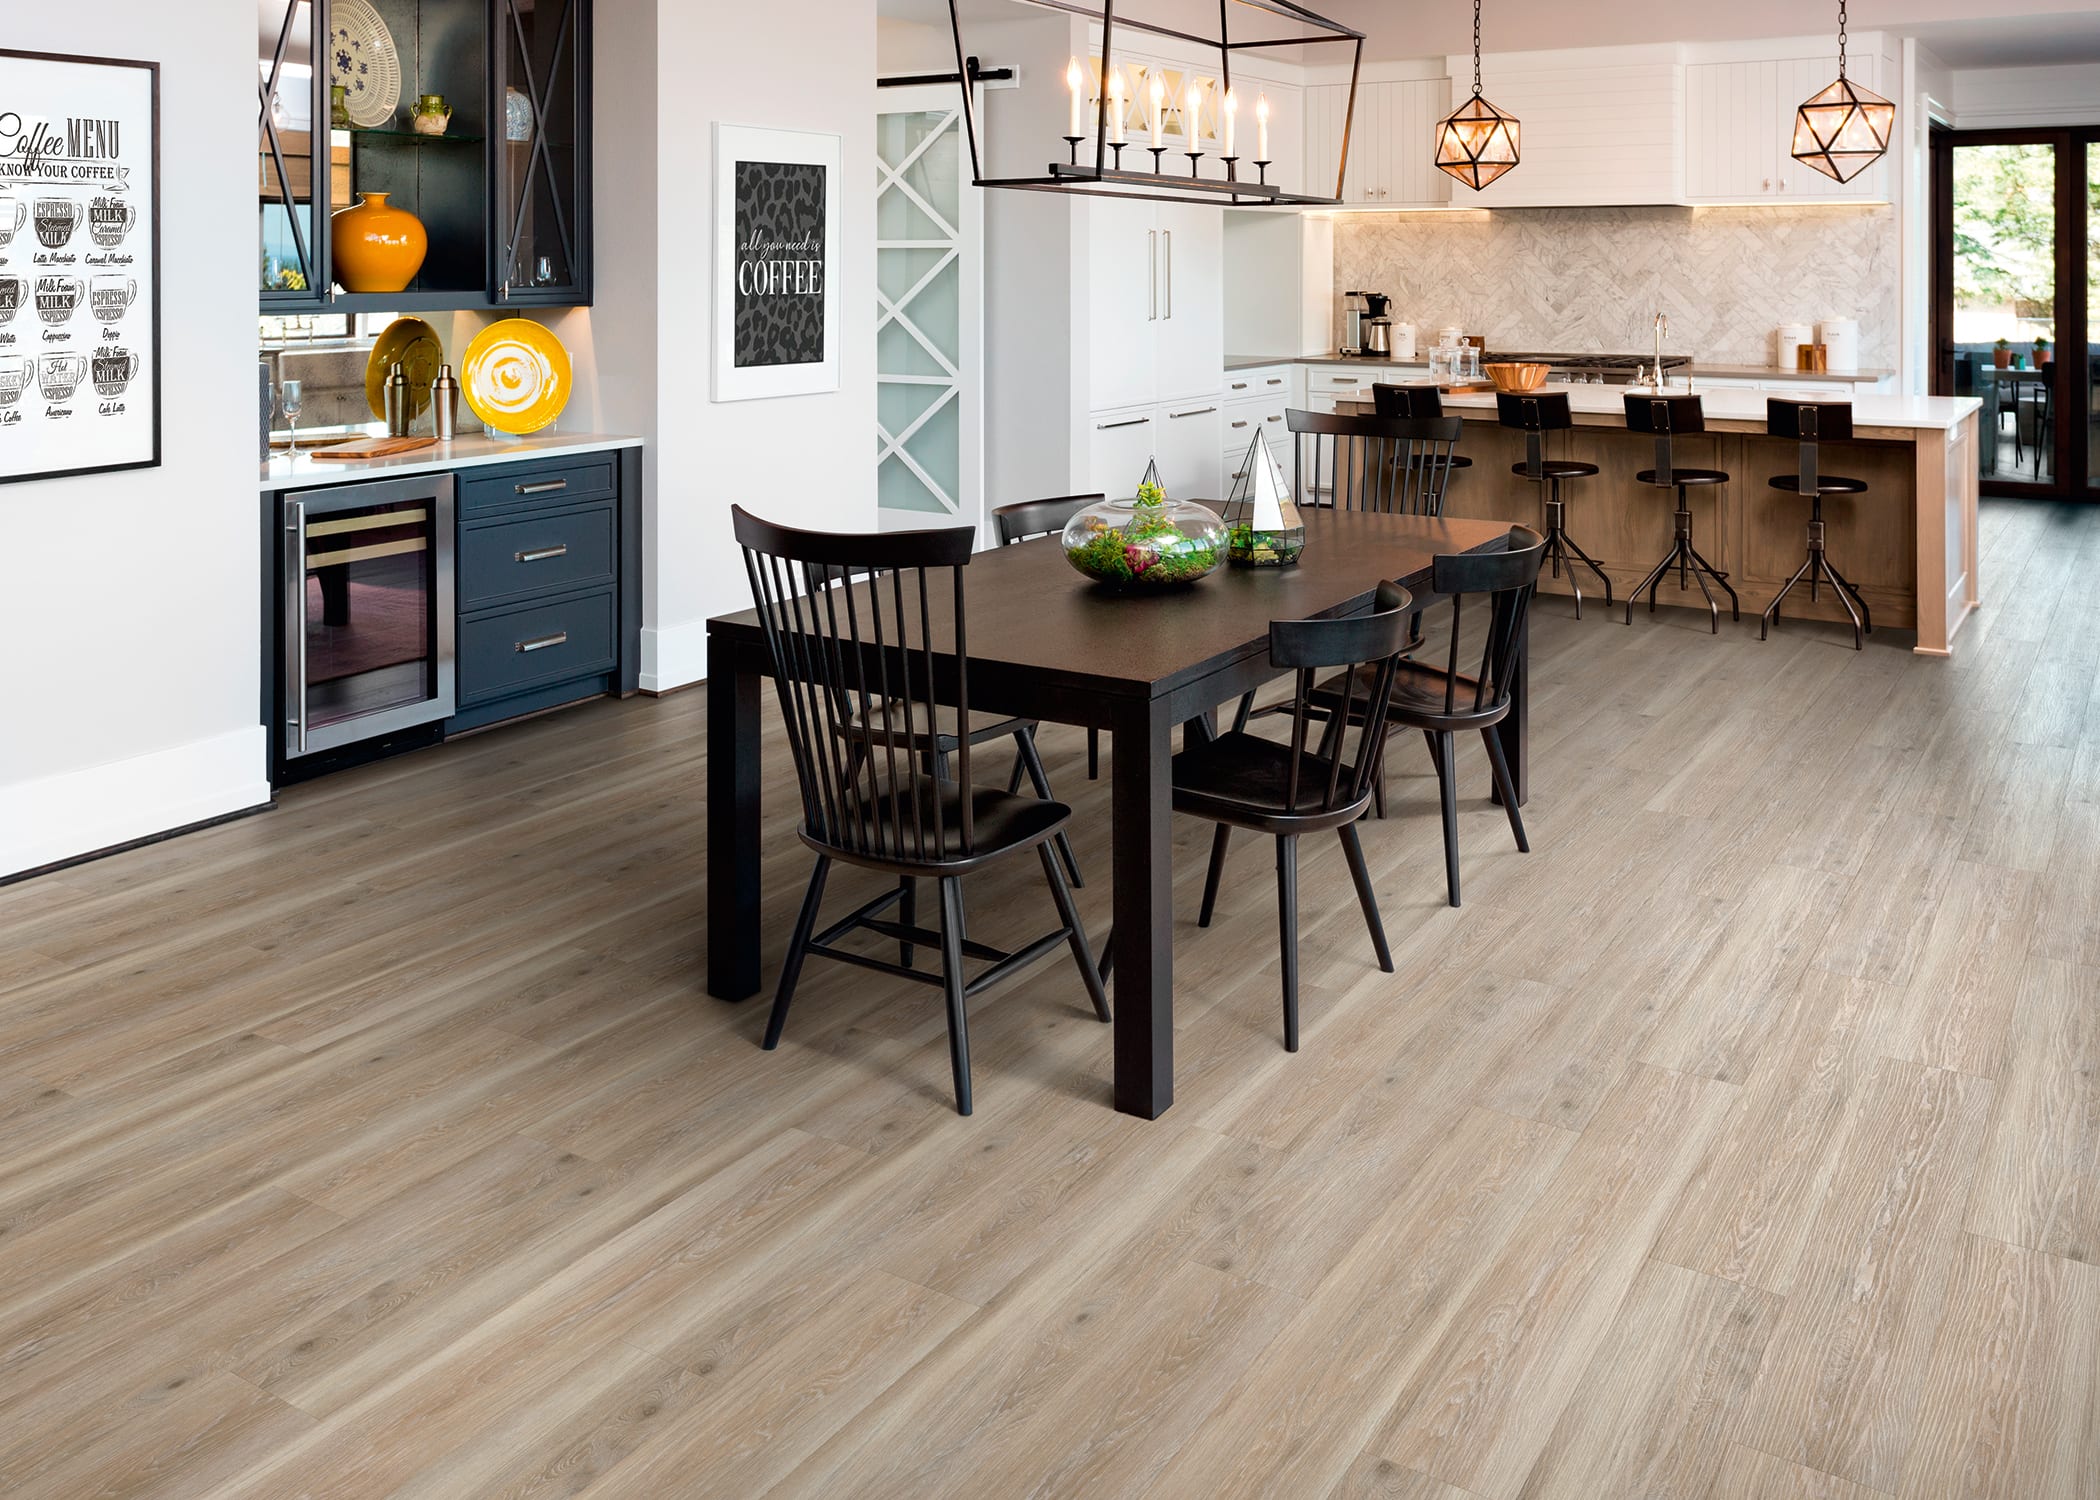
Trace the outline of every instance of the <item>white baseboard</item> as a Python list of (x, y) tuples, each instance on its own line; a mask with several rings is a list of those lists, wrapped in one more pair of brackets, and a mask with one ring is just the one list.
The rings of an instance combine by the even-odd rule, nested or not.
[(264, 729), (259, 725), (163, 751), (0, 788), (0, 876), (40, 867), (269, 803), (272, 795), (267, 776), (268, 745)]
[(639, 686), (642, 691), (656, 693), (668, 692), (703, 680), (707, 672), (707, 622), (700, 620), (660, 629), (644, 628), (641, 632), (641, 656)]

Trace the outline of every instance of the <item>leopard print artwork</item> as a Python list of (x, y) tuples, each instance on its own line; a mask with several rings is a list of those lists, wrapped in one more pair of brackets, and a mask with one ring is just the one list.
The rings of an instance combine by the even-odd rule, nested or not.
[(824, 358), (827, 168), (817, 164), (740, 161), (735, 164), (734, 364), (737, 368), (821, 363)]

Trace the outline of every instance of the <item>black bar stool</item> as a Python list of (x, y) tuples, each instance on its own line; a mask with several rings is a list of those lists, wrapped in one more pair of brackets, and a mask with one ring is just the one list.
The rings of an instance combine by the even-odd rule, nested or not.
[(1768, 432), (1772, 437), (1796, 439), (1798, 446), (1798, 468), (1796, 474), (1775, 476), (1769, 482), (1773, 489), (1810, 498), (1811, 510), (1807, 528), (1807, 559), (1774, 596), (1762, 615), (1760, 639), (1767, 639), (1770, 627), (1778, 620), (1782, 600), (1806, 577), (1812, 602), (1818, 598), (1819, 579), (1827, 580), (1853, 623), (1856, 649), (1863, 650), (1864, 635), (1871, 632), (1871, 617), (1862, 595), (1827, 561), (1822, 503), (1824, 495), (1862, 495), (1869, 488), (1862, 480), (1820, 473), (1819, 442), (1847, 440), (1853, 435), (1851, 402), (1768, 399)]
[[(1433, 385), (1404, 385), (1377, 383), (1372, 388), (1375, 414), (1381, 417), (1417, 420), (1434, 420), (1445, 416), (1439, 388)], [(1448, 459), (1448, 467), (1455, 471), (1472, 467), (1472, 459), (1455, 453)]]
[(1673, 452), (1673, 437), (1705, 432), (1702, 399), (1694, 394), (1672, 396), (1629, 393), (1623, 397), (1627, 431), (1652, 435), (1655, 442), (1655, 468), (1637, 473), (1636, 482), (1676, 492), (1675, 535), (1672, 551), (1627, 595), (1626, 623), (1631, 624), (1634, 602), (1643, 591), (1648, 594), (1651, 614), (1656, 608), (1660, 580), (1674, 567), (1678, 572), (1681, 591), (1696, 580), (1711, 612), (1713, 633), (1718, 634), (1718, 607), (1706, 582), (1709, 578), (1730, 597), (1732, 619), (1740, 620), (1739, 598), (1722, 573), (1705, 560), (1693, 546), (1693, 520), (1688, 501), (1689, 488), (1725, 485), (1731, 478), (1725, 471), (1676, 467)]
[(1582, 618), (1582, 592), (1575, 583), (1574, 564), (1578, 559), (1602, 582), (1607, 609), (1613, 605), (1612, 583), (1599, 565), (1567, 535), (1563, 525), (1564, 509), (1560, 486), (1564, 480), (1597, 476), (1598, 466), (1580, 461), (1546, 459), (1543, 455), (1544, 433), (1573, 429), (1570, 400), (1566, 393), (1503, 393), (1496, 398), (1500, 426), (1526, 433), (1527, 457), (1524, 463), (1512, 466), (1512, 473), (1544, 487), (1545, 561), (1557, 579), (1565, 565), (1574, 596), (1576, 619)]

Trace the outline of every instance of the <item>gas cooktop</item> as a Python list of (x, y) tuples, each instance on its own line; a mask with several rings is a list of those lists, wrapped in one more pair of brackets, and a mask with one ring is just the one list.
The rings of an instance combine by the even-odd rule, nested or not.
[[(1511, 352), (1493, 350), (1483, 355), (1483, 362), (1542, 363), (1556, 370), (1591, 372), (1623, 371), (1630, 372), (1653, 362), (1651, 355), (1604, 353), (1578, 354), (1563, 353)], [(1662, 361), (1666, 369), (1678, 369), (1692, 364), (1691, 356), (1665, 354)]]

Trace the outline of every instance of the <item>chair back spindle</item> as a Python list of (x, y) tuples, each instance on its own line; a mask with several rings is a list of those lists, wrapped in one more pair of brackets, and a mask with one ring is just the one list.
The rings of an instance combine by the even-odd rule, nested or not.
[[(1283, 806), (1290, 813), (1329, 813), (1368, 802), (1372, 794), (1385, 738), (1385, 720), (1397, 678), (1397, 662), (1409, 636), (1408, 612), (1413, 601), (1408, 591), (1394, 583), (1380, 584), (1371, 613), (1356, 617), (1272, 622), (1268, 638), (1272, 666), (1295, 673), (1289, 764)], [(1315, 689), (1318, 676), (1337, 667), (1348, 669), (1350, 683), (1368, 680), (1370, 687), (1366, 712), (1330, 713), (1316, 706)], [(1311, 730), (1316, 718), (1323, 726), (1316, 743)]]
[(974, 850), (971, 797), (945, 797), (930, 771), (939, 732), (940, 688), (950, 684), (955, 716), (954, 779), (965, 790), (971, 785), (964, 576), (974, 540), (972, 527), (879, 534), (828, 534), (783, 527), (738, 508), (732, 516), (769, 653), (810, 841), (851, 857), (929, 862)]
[[(1511, 527), (1504, 552), (1438, 555), (1432, 564), (1433, 591), (1451, 599), (1450, 635), (1445, 676), (1445, 714), (1483, 714), (1501, 710), (1509, 701), (1522, 633), (1544, 555), (1546, 540), (1530, 528)], [(1489, 616), (1469, 703), (1460, 702), (1462, 634), (1467, 596), (1484, 597)]]

